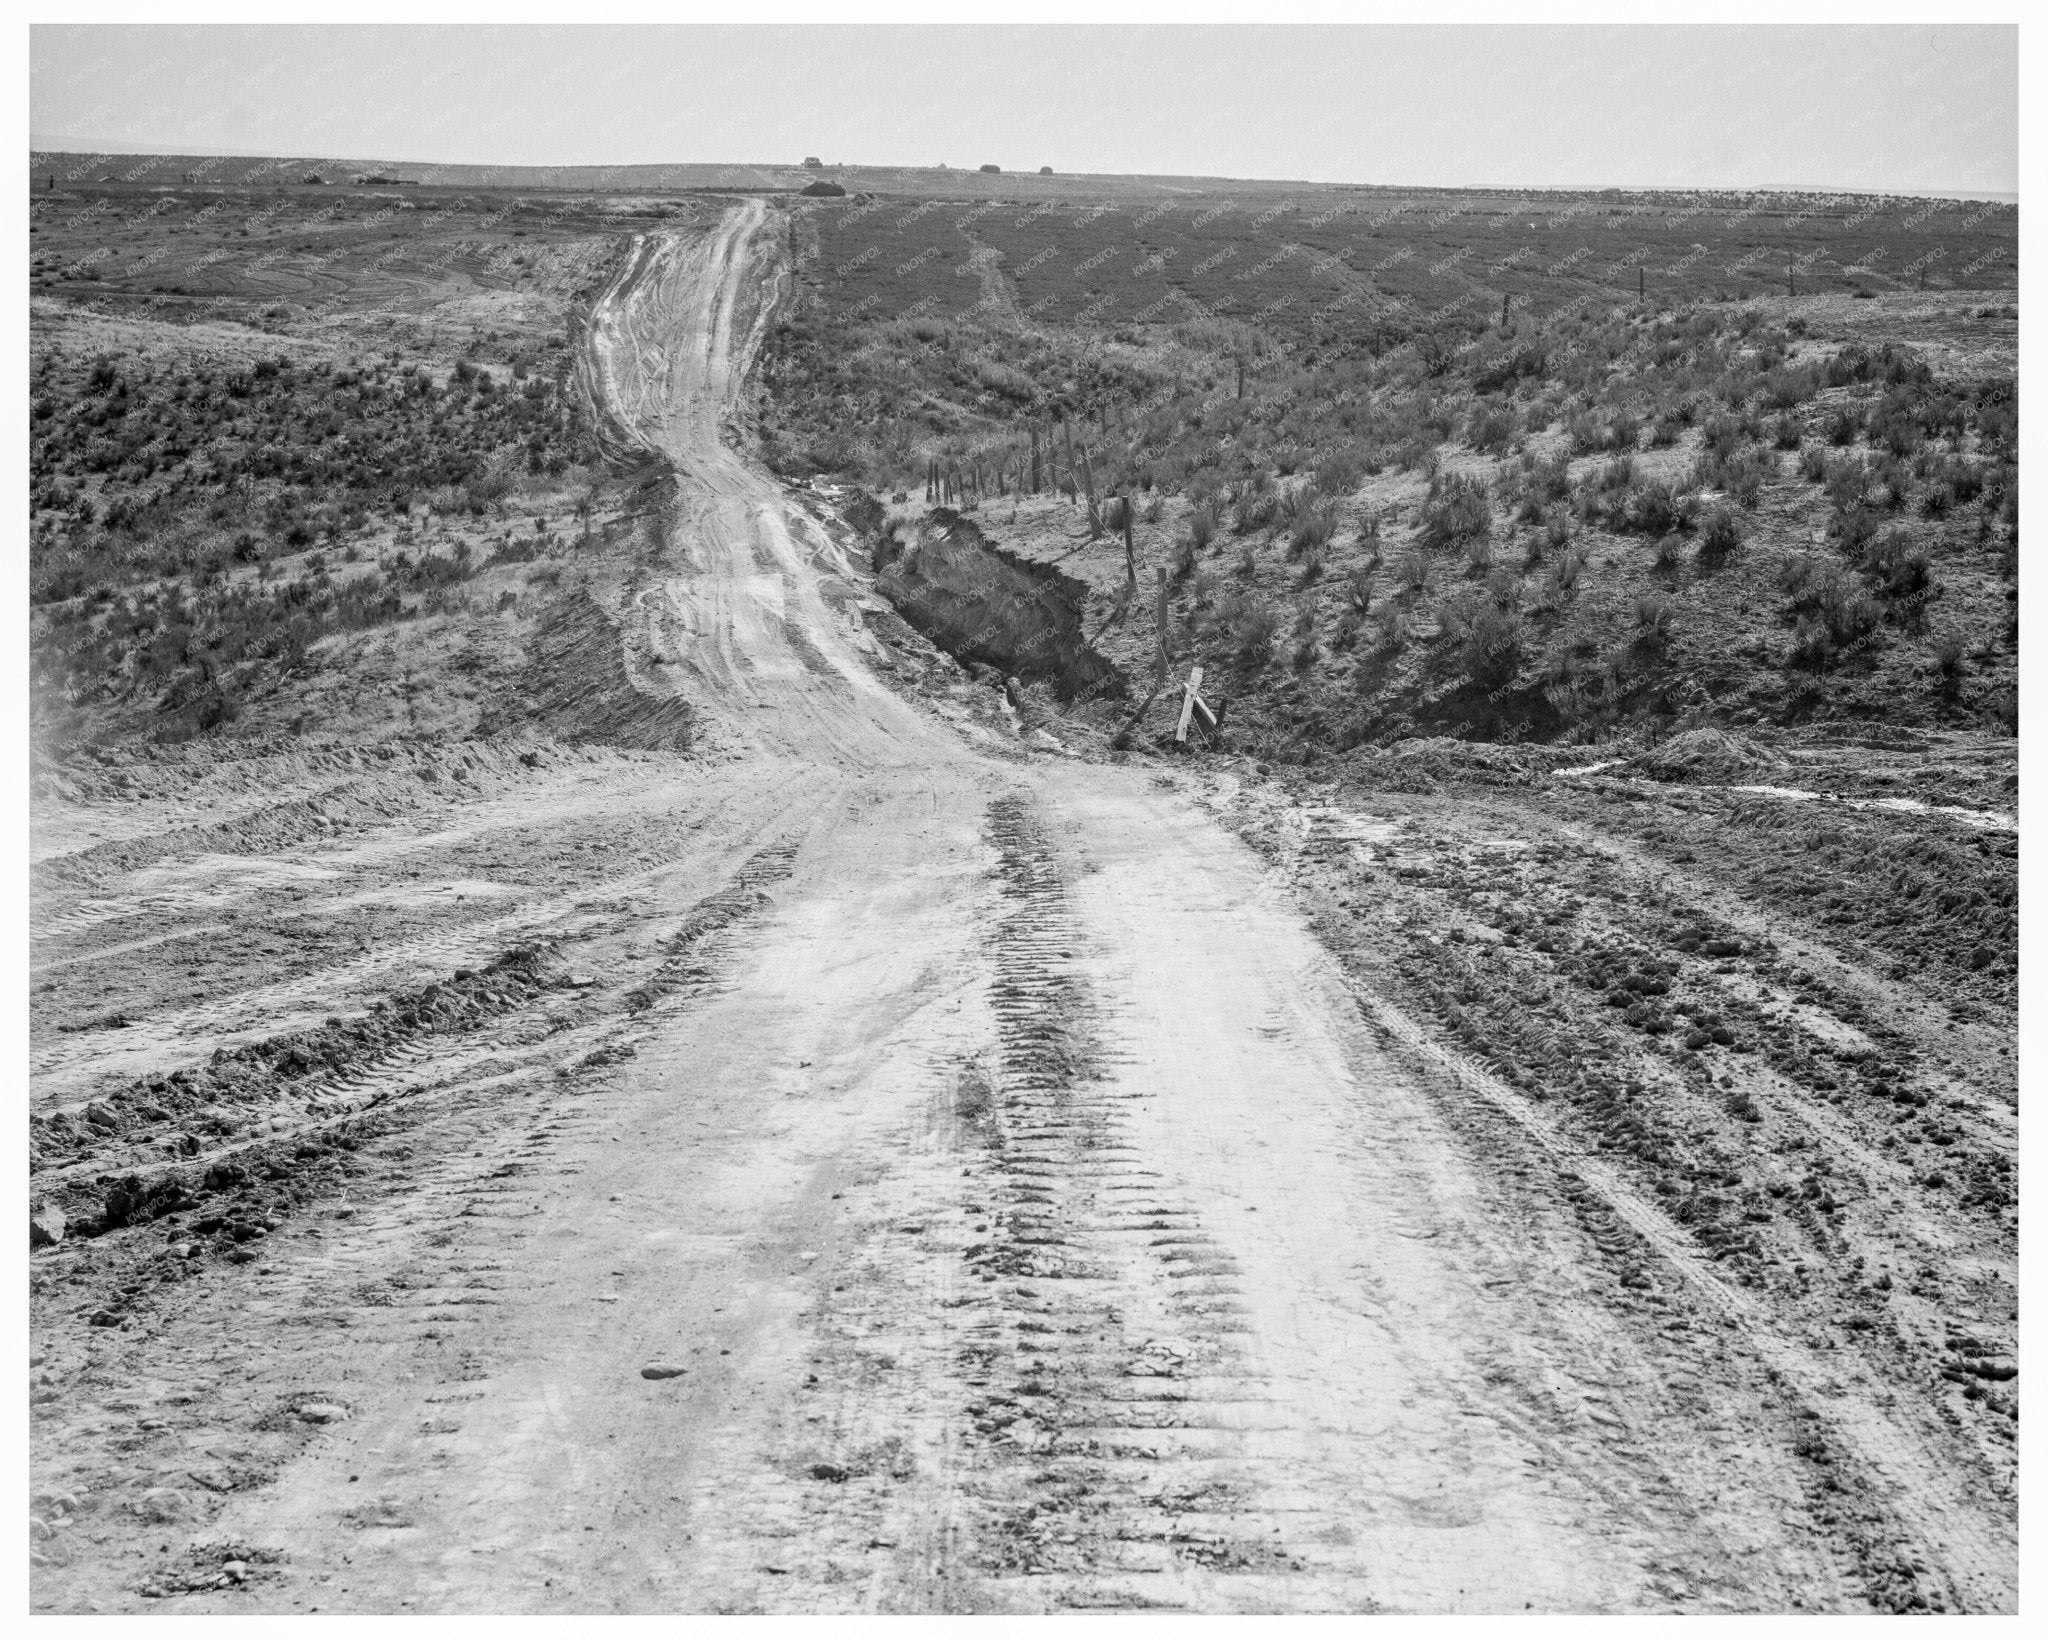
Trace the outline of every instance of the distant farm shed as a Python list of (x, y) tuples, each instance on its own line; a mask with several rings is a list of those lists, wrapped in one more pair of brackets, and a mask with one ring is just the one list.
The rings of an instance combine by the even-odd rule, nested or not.
[(817, 197), (845, 197), (847, 190), (840, 184), (830, 180), (820, 179), (809, 184), (801, 191), (803, 195)]
[(978, 168), (982, 173), (991, 174), (1000, 174), (1000, 166), (993, 164), (983, 164)]

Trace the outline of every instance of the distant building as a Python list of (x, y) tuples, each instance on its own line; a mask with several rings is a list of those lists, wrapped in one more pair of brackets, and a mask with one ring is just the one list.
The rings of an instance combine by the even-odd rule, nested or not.
[(1000, 174), (1000, 166), (993, 164), (983, 164), (978, 168), (982, 173), (991, 174)]

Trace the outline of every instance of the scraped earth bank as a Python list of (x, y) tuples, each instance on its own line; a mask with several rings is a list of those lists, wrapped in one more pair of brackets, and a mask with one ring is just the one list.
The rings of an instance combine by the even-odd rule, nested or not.
[(911, 625), (947, 653), (971, 665), (991, 666), (1023, 683), (1044, 683), (1062, 705), (1125, 693), (1122, 677), (1087, 641), (1081, 625), (1086, 587), (1055, 570), (1006, 553), (987, 542), (972, 520), (938, 507), (907, 544), (895, 532), (878, 537), (872, 551), (878, 590)]
[[(1987, 1421), (2011, 1388), (2006, 1207), (1876, 1214), (1860, 1191), (1894, 1187), (1858, 1125), (1874, 1107), (1755, 1089), (1818, 1164), (1798, 1180), (1801, 1286), (1860, 1281), (1822, 1299), (1684, 1226), (1794, 1176), (1712, 1150), (1729, 1115), (1645, 1098), (1650, 1081), (1501, 1043), (1524, 1013), (1567, 1037), (1581, 1016), (1478, 931), (1474, 875), (1538, 857), (1568, 898), (1609, 870), (1629, 879), (1591, 911), (1618, 990), (1636, 975), (1640, 872), (1710, 939), (1743, 947), (1716, 986), (1759, 985), (1737, 908), (1529, 797), (1467, 814), (1107, 759), (1059, 719), (1033, 725), (888, 614), (835, 536), (726, 440), (778, 274), (763, 206), (742, 205), (708, 234), (648, 237), (596, 309), (587, 368), (626, 446), (676, 473), (659, 557), (594, 563), (576, 644), (615, 642), (616, 670), (538, 655), (539, 724), (462, 746), (270, 746), (75, 765), (45, 780), (37, 802), (32, 1139), (45, 1245), (32, 1252), (35, 1605), (40, 1609), (713, 1611), (2011, 1609), (2016, 1588), (2010, 1449)], [(1838, 1312), (1876, 1312), (1877, 1225), (1916, 1260), (1905, 1281), (1973, 1280), (1901, 1324), (1821, 1325)], [(1864, 980), (1800, 949), (1809, 1034), (1922, 1026), (1834, 1005)], [(1980, 1075), (1948, 1148), (2010, 1153), (2010, 1104)], [(1336, 918), (1384, 873), (1371, 928)], [(1591, 1115), (1627, 1100), (1652, 1139)], [(1671, 1180), (1715, 1205), (1673, 1211)]]

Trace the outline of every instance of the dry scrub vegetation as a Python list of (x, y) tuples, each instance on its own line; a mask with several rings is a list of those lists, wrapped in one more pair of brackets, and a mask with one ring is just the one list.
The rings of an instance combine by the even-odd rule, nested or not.
[[(1350, 343), (1214, 317), (1097, 328), (1041, 325), (993, 300), (954, 314), (881, 318), (871, 290), (849, 309), (821, 260), (822, 297), (777, 328), (763, 415), (763, 446), (787, 471), (830, 470), (907, 499), (938, 471), (945, 499), (964, 499), (1002, 544), (1063, 555), (1093, 497), (1132, 496), (1141, 563), (1171, 570), (1175, 656), (1229, 669), (1261, 749), (1292, 760), (1427, 733), (1594, 743), (1626, 728), (1799, 722), (1836, 715), (2013, 730), (2018, 425), (2012, 368), (1985, 368), (1970, 338), (2003, 330), (2008, 309), (1967, 297), (1656, 302), (1572, 301), (1501, 323), (1387, 314)], [(1128, 578), (1119, 550), (1078, 556), (1071, 569)]]
[(29, 459), (33, 712), (45, 747), (83, 739), (168, 743), (207, 733), (292, 734), (317, 721), (377, 733), (472, 728), (487, 715), (512, 715), (524, 640), (594, 536), (630, 541), (646, 508), (601, 460), (573, 367), (580, 306), (617, 251), (620, 222), (686, 219), (697, 206), (412, 193), (113, 189), (39, 194), (33, 204)]

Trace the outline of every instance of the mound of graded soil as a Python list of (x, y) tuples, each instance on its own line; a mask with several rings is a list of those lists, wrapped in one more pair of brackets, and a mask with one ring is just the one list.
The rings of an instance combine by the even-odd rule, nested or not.
[(1785, 766), (1786, 758), (1744, 736), (1709, 727), (1680, 732), (1634, 759), (1636, 769), (1661, 780), (1725, 783)]

